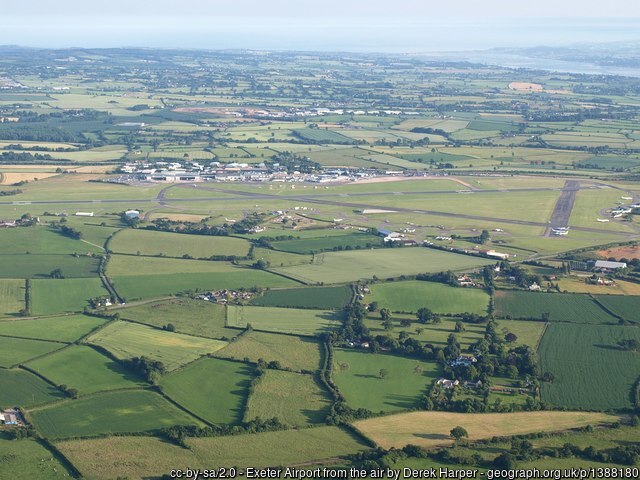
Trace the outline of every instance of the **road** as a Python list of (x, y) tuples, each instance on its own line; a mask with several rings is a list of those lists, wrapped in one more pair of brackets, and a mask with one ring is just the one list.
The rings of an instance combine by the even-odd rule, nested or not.
[(569, 226), (569, 222), (575, 201), (577, 193), (580, 189), (580, 183), (574, 180), (567, 180), (560, 196), (558, 199), (551, 216), (549, 224), (545, 231), (544, 236), (551, 237), (553, 228), (560, 228)]

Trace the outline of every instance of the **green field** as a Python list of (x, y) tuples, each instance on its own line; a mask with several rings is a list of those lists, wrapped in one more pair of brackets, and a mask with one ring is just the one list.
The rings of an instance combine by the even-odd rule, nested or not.
[(631, 408), (632, 388), (637, 380), (640, 369), (640, 357), (637, 353), (621, 350), (616, 343), (623, 339), (635, 339), (640, 341), (640, 329), (632, 327), (551, 323), (546, 330), (538, 350), (542, 372), (552, 372), (555, 378), (552, 383), (542, 383), (542, 400), (553, 406), (560, 407), (603, 410)]
[(32, 340), (8, 337), (0, 337), (0, 367), (8, 367), (22, 363), (28, 360), (64, 347), (61, 343), (36, 340)]
[(353, 140), (339, 133), (323, 128), (307, 128), (294, 131), (296, 135), (312, 143), (335, 143), (339, 144), (350, 143), (355, 143)]
[(33, 254), (72, 254), (101, 253), (102, 249), (96, 247), (85, 242), (67, 237), (49, 228), (41, 226), (35, 226), (35, 227), (4, 229), (2, 236), (1, 247), (2, 255), (7, 254), (11, 254), (15, 255), (28, 253)]
[(24, 370), (18, 369), (12, 370), (0, 368), (0, 384), (2, 387), (0, 390), (0, 408), (12, 407), (16, 406), (27, 407), (34, 405), (52, 402), (65, 396), (61, 392), (35, 375)]
[(300, 335), (315, 335), (334, 330), (341, 324), (341, 312), (304, 309), (228, 305), (227, 310), (227, 327), (244, 328), (250, 325), (257, 330), (279, 333), (286, 333)]
[(37, 319), (21, 320), (9, 320), (0, 322), (0, 335), (30, 338), (44, 340), (54, 340), (68, 342), (72, 342), (78, 339), (104, 323), (106, 319), (81, 315), (71, 315), (69, 316)]
[[(432, 384), (438, 373), (439, 367), (435, 363), (386, 354), (374, 354), (363, 351), (336, 349), (334, 355), (334, 381), (352, 408), (365, 408), (375, 412), (391, 412), (416, 408), (420, 398)], [(388, 372), (384, 378), (379, 377), (382, 369)]]
[(254, 368), (242, 363), (210, 358), (204, 358), (172, 374), (162, 378), (159, 384), (166, 395), (196, 415), (214, 424), (235, 424), (241, 422), (243, 410), (249, 391), (250, 383), (254, 376)]
[(241, 360), (247, 359), (252, 362), (256, 362), (260, 359), (267, 361), (278, 361), (284, 367), (299, 371), (303, 370), (310, 371), (316, 371), (320, 366), (320, 347), (317, 341), (309, 338), (275, 334), (256, 331), (252, 331), (243, 335), (236, 340), (231, 342), (224, 348), (214, 353), (217, 357)]
[(511, 318), (540, 319), (548, 312), (550, 322), (565, 322), (595, 324), (617, 324), (618, 320), (610, 315), (588, 296), (577, 294), (552, 294), (517, 291), (497, 291), (495, 295), (495, 313), (497, 317)]
[(360, 250), (324, 253), (316, 255), (312, 264), (287, 267), (273, 269), (275, 271), (307, 283), (342, 283), (376, 276), (381, 279), (403, 275), (413, 275), (419, 273), (466, 269), (491, 264), (490, 260), (440, 251), (432, 249), (412, 247), (369, 250)]
[(65, 385), (78, 390), (80, 394), (87, 394), (105, 390), (110, 390), (140, 386), (146, 384), (142, 379), (125, 370), (121, 365), (90, 347), (82, 345), (73, 345), (69, 347), (27, 363), (27, 366), (57, 385)]
[(158, 302), (150, 303), (124, 309), (118, 311), (122, 318), (162, 328), (169, 324), (175, 325), (176, 332), (211, 338), (229, 338), (234, 336), (239, 332), (225, 327), (225, 321), (226, 315), (225, 306), (201, 300), (195, 300), (186, 298), (174, 298)]
[(84, 474), (95, 480), (111, 480), (115, 478), (138, 478), (159, 477), (179, 465), (187, 465), (192, 468), (209, 469), (213, 466), (250, 466), (261, 467), (277, 465), (291, 465), (323, 460), (354, 454), (367, 449), (362, 440), (338, 427), (320, 427), (314, 428), (212, 438), (188, 439), (189, 448), (185, 449), (154, 437), (116, 437), (60, 442), (56, 445), (73, 463)]
[(25, 280), (7, 279), (0, 279), (0, 317), (5, 316), (16, 316), (25, 306)]
[(240, 238), (217, 236), (194, 235), (160, 232), (151, 230), (135, 229), (126, 229), (117, 233), (109, 243), (109, 249), (117, 253), (135, 254), (155, 256), (160, 255), (170, 257), (181, 257), (186, 254), (194, 258), (209, 258), (213, 256), (230, 256), (243, 257), (247, 255), (249, 248), (249, 242)]
[(252, 394), (249, 399), (245, 416), (245, 422), (257, 418), (269, 418), (276, 417), (282, 422), (292, 426), (303, 426), (311, 424), (324, 422), (331, 404), (330, 397), (318, 384), (312, 376), (275, 370), (267, 370), (259, 380)]
[(371, 248), (375, 246), (380, 246), (384, 243), (380, 237), (365, 233), (354, 233), (336, 236), (334, 235), (330, 236), (278, 241), (271, 243), (274, 249), (295, 253), (304, 254), (315, 253), (341, 247), (343, 248), (350, 247), (347, 249), (356, 248)]
[(79, 312), (90, 305), (88, 300), (92, 298), (108, 296), (108, 292), (104, 287), (99, 278), (87, 278), (79, 279), (75, 278), (69, 279), (35, 279), (31, 281), (31, 313), (35, 315), (44, 315), (67, 312)]
[(640, 296), (605, 295), (598, 295), (594, 298), (607, 309), (628, 322), (639, 323), (640, 321)]
[(337, 309), (342, 308), (351, 301), (352, 293), (351, 288), (347, 286), (337, 286), (335, 287), (315, 287), (280, 289), (271, 289), (267, 291), (261, 296), (256, 297), (251, 300), (251, 305), (274, 307), (287, 307), (329, 309), (333, 308)]
[(35, 426), (44, 436), (53, 439), (90, 436), (113, 433), (140, 432), (152, 431), (174, 425), (196, 425), (201, 424), (197, 420), (176, 407), (156, 393), (143, 390), (129, 390), (103, 393), (71, 401), (67, 401), (53, 406), (34, 410), (28, 412)]
[(71, 473), (64, 464), (39, 442), (33, 439), (17, 440), (9, 440), (7, 434), (0, 430), (0, 477), (6, 479), (55, 480), (70, 479)]
[(75, 258), (72, 254), (63, 255), (41, 254), (9, 254), (6, 256), (0, 254), (0, 261), (4, 267), (0, 271), (0, 278), (48, 278), (53, 270), (60, 269), (66, 278), (81, 278), (96, 277), (98, 273), (98, 267), (99, 261), (97, 257), (80, 256)]
[(483, 290), (474, 288), (459, 288), (439, 283), (419, 281), (407, 281), (376, 284), (371, 286), (371, 295), (364, 297), (367, 302), (378, 302), (379, 308), (387, 308), (392, 311), (415, 312), (420, 308), (426, 307), (437, 313), (476, 313), (482, 315), (486, 314), (490, 296)]
[(224, 347), (227, 343), (222, 341), (197, 337), (165, 331), (125, 321), (116, 321), (86, 338), (87, 343), (95, 344), (106, 349), (119, 359), (125, 359), (142, 356), (146, 356), (152, 359), (162, 361), (167, 369), (171, 370), (190, 362), (201, 356), (214, 352)]

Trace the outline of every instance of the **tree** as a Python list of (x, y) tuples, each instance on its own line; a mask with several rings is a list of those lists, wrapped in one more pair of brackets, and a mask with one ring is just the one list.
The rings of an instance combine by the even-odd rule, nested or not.
[(460, 426), (457, 426), (450, 431), (450, 436), (456, 440), (457, 441), (463, 438), (467, 438), (469, 437), (468, 432), (464, 428)]
[(175, 327), (171, 322), (164, 327), (164, 330), (171, 332), (175, 332), (176, 328)]
[(618, 344), (623, 350), (632, 351), (636, 351), (640, 350), (640, 343), (638, 340), (634, 339), (623, 339), (618, 342)]
[(428, 323), (433, 320), (434, 316), (433, 312), (428, 308), (424, 307), (420, 307), (422, 308), (419, 308), (416, 314), (417, 318), (419, 322), (424, 324)]
[(394, 324), (393, 326), (393, 321), (389, 318), (388, 318), (383, 321), (383, 326), (386, 331), (390, 331), (393, 330)]
[(378, 375), (380, 379), (383, 379), (388, 376), (388, 372), (389, 373), (387, 369), (381, 368)]
[(391, 313), (389, 309), (388, 308), (384, 308), (380, 310), (380, 316), (383, 321), (383, 322), (389, 320), (391, 317)]
[(488, 230), (482, 230), (481, 234), (479, 237), (479, 241), (481, 244), (485, 244), (490, 238), (490, 235)]
[(516, 467), (516, 462), (515, 458), (512, 454), (508, 453), (503, 453), (494, 459), (493, 465), (496, 469), (503, 470), (512, 470)]
[(461, 321), (457, 321), (454, 328), (455, 332), (463, 332), (465, 331), (465, 327), (463, 323)]
[(367, 310), (370, 312), (375, 312), (378, 308), (378, 303), (377, 301), (373, 301), (368, 305)]
[(57, 269), (52, 270), (50, 274), (50, 277), (54, 279), (63, 279), (64, 277), (62, 270), (59, 268), (55, 268)]
[(411, 320), (407, 318), (404, 318), (400, 320), (400, 325), (405, 328), (412, 326), (411, 325)]
[(509, 343), (513, 343), (517, 341), (518, 337), (514, 334), (510, 332), (505, 335), (505, 341)]

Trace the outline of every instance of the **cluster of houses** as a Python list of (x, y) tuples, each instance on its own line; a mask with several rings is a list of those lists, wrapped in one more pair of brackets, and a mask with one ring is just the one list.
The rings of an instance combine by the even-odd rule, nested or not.
[(204, 293), (197, 296), (196, 298), (202, 300), (214, 303), (222, 304), (226, 304), (232, 302), (236, 302), (240, 300), (250, 300), (253, 296), (252, 292), (223, 289), (221, 290), (213, 291)]
[(477, 363), (477, 358), (472, 355), (461, 355), (455, 359), (448, 362), (449, 367), (463, 367), (470, 366)]
[(444, 389), (449, 390), (453, 389), (458, 386), (461, 385), (466, 388), (476, 389), (478, 388), (482, 388), (483, 384), (480, 380), (475, 382), (471, 381), (467, 381), (461, 382), (458, 380), (454, 380), (443, 378), (437, 380), (436, 384), (440, 386)]
[(0, 424), (8, 426), (17, 426), (24, 425), (24, 420), (23, 422), (22, 416), (20, 412), (17, 408), (12, 408), (10, 409), (0, 410)]

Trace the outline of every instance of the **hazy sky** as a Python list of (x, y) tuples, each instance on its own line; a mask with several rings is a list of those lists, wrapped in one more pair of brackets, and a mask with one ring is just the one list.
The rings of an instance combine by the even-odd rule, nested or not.
[(496, 46), (518, 46), (564, 44), (589, 41), (614, 41), (640, 38), (640, 0), (537, 0), (528, 2), (513, 0), (323, 0), (311, 2), (303, 0), (157, 0), (146, 1), (118, 0), (95, 2), (84, 0), (23, 0), (14, 2), (4, 1), (0, 11), (0, 43), (34, 46), (145, 46), (160, 47), (342, 50), (423, 51), (481, 48)]

